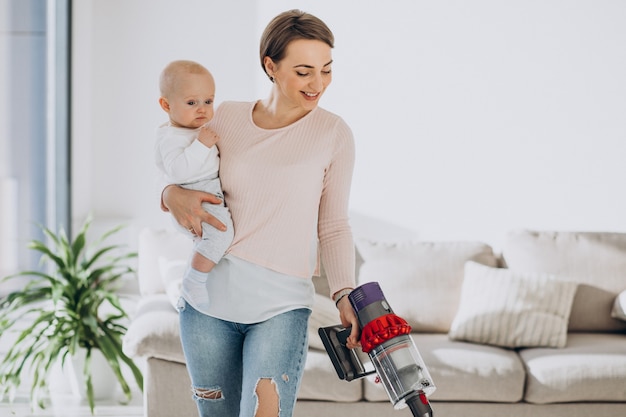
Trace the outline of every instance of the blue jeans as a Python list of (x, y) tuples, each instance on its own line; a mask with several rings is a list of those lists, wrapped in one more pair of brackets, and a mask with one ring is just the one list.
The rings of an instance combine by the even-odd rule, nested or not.
[(193, 398), (196, 402), (200, 417), (218, 416), (223, 417), (251, 417), (255, 415), (257, 404), (256, 387), (261, 379), (270, 379), (278, 392), (280, 417), (288, 417), (292, 416), (304, 368), (307, 349), (307, 326), (311, 310), (303, 308), (286, 312), (259, 323), (243, 324), (225, 321), (202, 314), (181, 299), (179, 304), (181, 339), (189, 373), (192, 383)]

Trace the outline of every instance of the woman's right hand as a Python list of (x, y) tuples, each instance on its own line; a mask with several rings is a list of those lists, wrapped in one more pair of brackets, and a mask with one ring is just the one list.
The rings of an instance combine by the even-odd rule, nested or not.
[(220, 204), (222, 200), (212, 194), (199, 191), (185, 189), (175, 185), (169, 185), (162, 191), (162, 207), (165, 211), (169, 211), (177, 222), (194, 234), (201, 235), (202, 231), (201, 223), (207, 223), (219, 230), (225, 231), (227, 227), (215, 217), (202, 208), (202, 203)]
[(358, 319), (354, 310), (347, 296), (344, 296), (338, 301), (337, 306), (338, 310), (339, 308), (341, 325), (346, 328), (351, 327), (351, 332), (346, 341), (346, 347), (353, 349), (361, 346), (360, 339), (360, 329)]

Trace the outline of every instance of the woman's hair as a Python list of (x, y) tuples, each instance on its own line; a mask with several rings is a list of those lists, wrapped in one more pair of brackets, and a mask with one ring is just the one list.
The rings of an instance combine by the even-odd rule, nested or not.
[(322, 41), (332, 48), (334, 47), (334, 36), (332, 32), (322, 20), (311, 14), (295, 9), (281, 13), (275, 17), (266, 27), (262, 35), (260, 43), (260, 54), (261, 66), (266, 73), (264, 62), (264, 58), (267, 56), (277, 63), (283, 59), (288, 45), (291, 41), (302, 39)]

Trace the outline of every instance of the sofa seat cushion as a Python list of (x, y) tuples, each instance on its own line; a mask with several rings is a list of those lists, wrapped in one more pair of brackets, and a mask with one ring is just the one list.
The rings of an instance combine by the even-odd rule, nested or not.
[(309, 348), (325, 351), (321, 338), (319, 337), (318, 330), (321, 327), (325, 327), (337, 325), (340, 323), (340, 319), (339, 312), (333, 301), (329, 297), (315, 293), (315, 297), (311, 315), (309, 319), (308, 332), (308, 338)]
[(572, 232), (556, 232), (519, 230), (508, 233), (503, 248), (503, 257), (508, 268), (520, 271), (556, 274), (561, 278), (579, 283), (572, 307), (569, 325), (569, 331), (589, 332), (626, 330), (626, 322), (611, 317), (611, 312), (615, 299), (620, 292), (626, 289), (626, 233)]
[(330, 359), (325, 351), (321, 351), (314, 349), (310, 349), (307, 354), (304, 374), (298, 396), (299, 400), (313, 400), (343, 402), (355, 402), (363, 399), (363, 385), (362, 380), (354, 380), (349, 382), (339, 379)]
[[(512, 350), (491, 346), (449, 340), (447, 334), (423, 334), (419, 333), (412, 336), (437, 388), (429, 398), (434, 401), (481, 401), (515, 403), (521, 400), (523, 395), (525, 380), (525, 369), (518, 355)], [(374, 382), (375, 378), (367, 377), (364, 384), (364, 394), (366, 399), (370, 401), (389, 401), (383, 386)]]
[(130, 357), (156, 358), (181, 363), (185, 363), (180, 337), (178, 312), (173, 308), (166, 294), (156, 294), (143, 297), (138, 305), (136, 313), (124, 337), (123, 344), (123, 350)]
[(519, 353), (528, 373), (526, 393), (524, 398), (527, 402), (537, 404), (590, 401), (596, 402), (607, 401), (626, 402), (626, 334), (569, 333), (567, 347), (561, 349), (539, 348), (522, 349)]

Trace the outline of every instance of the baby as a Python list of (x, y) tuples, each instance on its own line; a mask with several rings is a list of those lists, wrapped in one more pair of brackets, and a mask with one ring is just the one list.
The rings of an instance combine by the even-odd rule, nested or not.
[(156, 164), (168, 184), (177, 184), (185, 188), (204, 191), (214, 194), (222, 200), (222, 204), (203, 203), (203, 208), (215, 216), (228, 227), (224, 233), (207, 224), (202, 224), (202, 230), (185, 229), (174, 222), (177, 227), (194, 239), (194, 249), (189, 266), (183, 278), (183, 289), (194, 293), (193, 299), (198, 301), (192, 306), (201, 311), (209, 306), (209, 297), (205, 285), (208, 278), (208, 274), (219, 261), (231, 244), (233, 237), (233, 225), (229, 211), (223, 202), (224, 199), (218, 174), (219, 166), (219, 154), (216, 145), (220, 137), (206, 125), (214, 116), (215, 83), (211, 73), (203, 66), (193, 61), (179, 60), (169, 63), (163, 70), (160, 77), (160, 106), (169, 116), (169, 121), (158, 127), (155, 147)]

